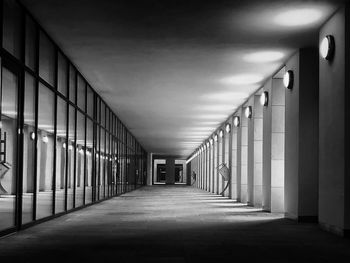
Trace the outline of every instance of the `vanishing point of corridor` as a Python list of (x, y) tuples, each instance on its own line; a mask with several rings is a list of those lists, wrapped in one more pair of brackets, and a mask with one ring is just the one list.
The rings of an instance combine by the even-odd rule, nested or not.
[(350, 241), (320, 230), (316, 224), (297, 223), (283, 218), (281, 214), (267, 213), (223, 197), (188, 186), (150, 186), (122, 195), (30, 228), (0, 240), (0, 262), (90, 262), (117, 262), (232, 262), (232, 258), (237, 262), (347, 262), (350, 257)]

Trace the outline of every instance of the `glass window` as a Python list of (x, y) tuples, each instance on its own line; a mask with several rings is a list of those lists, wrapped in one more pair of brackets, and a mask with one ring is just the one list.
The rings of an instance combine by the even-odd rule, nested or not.
[(23, 179), (22, 220), (23, 223), (27, 223), (33, 221), (33, 217), (34, 183), (34, 176), (35, 138), (36, 137), (35, 130), (35, 86), (36, 82), (34, 78), (29, 73), (25, 73), (25, 94), (24, 109), (23, 146)]
[(67, 72), (68, 66), (67, 61), (63, 55), (59, 52), (58, 55), (58, 84), (57, 88), (59, 92), (65, 96), (67, 96), (67, 78), (68, 80)]
[(85, 112), (85, 108), (86, 90), (86, 83), (85, 81), (79, 73), (78, 78), (78, 88), (77, 93), (78, 91), (77, 100), (77, 104), (79, 108)]
[(78, 207), (83, 205), (84, 199), (84, 178), (85, 146), (85, 115), (84, 115), (78, 111), (77, 114), (77, 121), (76, 154), (76, 194), (75, 207)]
[(18, 91), (18, 76), (11, 71), (4, 67), (2, 67), (2, 80), (1, 85), (2, 99), (1, 108), (0, 133), (1, 137), (0, 150), (0, 205), (1, 213), (0, 226), (0, 230), (6, 229), (15, 226), (15, 212), (16, 190), (16, 159), (17, 151), (16, 153), (17, 137), (17, 113)]
[(67, 209), (69, 210), (73, 208), (74, 202), (74, 171), (75, 149), (75, 109), (73, 106), (69, 106), (69, 119), (68, 140), (68, 165), (67, 186), (68, 190), (67, 195)]
[(21, 54), (21, 42), (22, 44), (21, 37), (21, 10), (16, 1), (12, 0), (4, 0), (3, 3), (3, 46), (6, 50), (20, 60)]
[(73, 102), (74, 103), (76, 103), (76, 71), (72, 65), (70, 65), (69, 82), (69, 100)]
[(100, 169), (99, 167), (100, 175), (100, 182), (99, 187), (100, 185), (99, 191), (100, 195), (99, 198), (102, 199), (105, 197), (105, 191), (104, 193), (105, 187), (104, 189), (105, 183), (105, 160), (106, 156), (105, 147), (105, 130), (102, 128), (100, 128)]
[(94, 93), (91, 87), (89, 86), (87, 86), (87, 114), (91, 117), (93, 117), (94, 98)]
[(105, 126), (105, 115), (106, 117), (105, 112), (105, 105), (103, 101), (101, 101), (101, 124), (104, 128)]
[(39, 76), (51, 85), (54, 86), (55, 76), (55, 50), (54, 46), (47, 36), (46, 34), (41, 31), (40, 30), (40, 35), (39, 56)]
[(93, 165), (92, 161), (93, 161), (92, 157), (93, 141), (93, 122), (89, 119), (87, 119), (86, 141), (86, 164), (85, 185), (85, 203), (87, 204), (92, 202), (92, 188), (93, 184), (92, 169)]
[(56, 149), (56, 187), (55, 192), (56, 190), (55, 203), (55, 212), (58, 213), (65, 211), (65, 192), (66, 180), (67, 148), (67, 102), (58, 96), (57, 101), (57, 126)]
[(53, 166), (54, 160), (53, 156), (54, 150), (54, 102), (55, 104), (54, 93), (40, 82), (39, 87), (39, 98), (38, 121), (37, 162), (37, 213), (36, 218), (38, 219), (52, 215), (53, 193)]
[(26, 16), (26, 25), (25, 44), (25, 62), (26, 66), (27, 66), (34, 71), (35, 70), (36, 62), (36, 31), (37, 33), (35, 24), (32, 19), (28, 16)]

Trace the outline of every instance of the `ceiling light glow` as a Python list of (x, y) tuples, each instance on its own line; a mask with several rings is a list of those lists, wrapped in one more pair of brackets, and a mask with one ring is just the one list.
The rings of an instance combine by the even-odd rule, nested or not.
[(257, 63), (264, 63), (273, 62), (281, 60), (284, 56), (284, 53), (277, 51), (263, 51), (261, 52), (256, 52), (249, 54), (245, 55), (243, 58), (246, 62)]
[(274, 21), (276, 24), (288, 27), (295, 27), (308, 25), (319, 21), (322, 17), (322, 12), (319, 10), (312, 8), (302, 8), (300, 9), (290, 10), (280, 13), (276, 16), (275, 15)]
[(256, 74), (240, 74), (242, 75), (237, 75), (221, 79), (221, 83), (231, 85), (244, 85), (255, 84), (261, 82), (264, 78), (263, 76)]

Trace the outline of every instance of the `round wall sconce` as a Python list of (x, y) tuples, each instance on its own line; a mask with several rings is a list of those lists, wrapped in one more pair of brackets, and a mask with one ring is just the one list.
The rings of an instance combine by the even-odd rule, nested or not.
[(214, 141), (217, 142), (218, 140), (218, 135), (216, 133), (214, 136)]
[(66, 149), (66, 143), (63, 143), (62, 146), (63, 149)]
[(209, 140), (211, 145), (213, 145), (214, 140), (212, 139), (214, 138), (210, 138), (210, 140)]
[(227, 123), (225, 127), (226, 132), (229, 133), (230, 133), (231, 129), (231, 124)]
[(211, 147), (210, 146), (210, 144), (208, 140), (206, 144), (207, 148)]
[(319, 50), (320, 52), (321, 57), (325, 59), (326, 60), (330, 60), (333, 58), (335, 49), (335, 44), (334, 37), (331, 35), (327, 35), (326, 38), (325, 36), (321, 42)]
[(47, 136), (43, 136), (42, 140), (44, 143), (48, 143), (48, 137)]
[(36, 132), (31, 132), (30, 135), (31, 140), (35, 140), (35, 136), (36, 138), (35, 133)]
[(219, 132), (219, 136), (222, 137), (223, 137), (224, 133), (225, 132), (221, 129)]
[(292, 70), (289, 70), (284, 74), (283, 83), (286, 89), (291, 89), (293, 88), (294, 80), (294, 74)]
[(235, 127), (239, 127), (240, 123), (240, 117), (239, 116), (235, 116), (233, 119), (233, 123)]
[(260, 104), (263, 106), (267, 106), (268, 104), (268, 93), (269, 92), (265, 91), (261, 94), (260, 99)]
[(251, 106), (247, 106), (245, 109), (245, 114), (246, 118), (250, 119), (252, 116), (252, 107)]

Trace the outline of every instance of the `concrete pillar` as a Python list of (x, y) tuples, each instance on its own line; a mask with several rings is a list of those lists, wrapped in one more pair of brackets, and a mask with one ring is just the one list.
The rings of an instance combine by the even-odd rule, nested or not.
[(228, 124), (230, 125), (231, 129), (231, 131), (227, 133), (226, 128), (225, 131), (225, 154), (224, 152), (225, 159), (224, 163), (225, 162), (230, 172), (229, 177), (230, 177), (229, 181), (225, 182), (225, 187), (227, 183), (228, 185), (228, 186), (225, 192), (225, 196), (232, 198), (231, 192), (232, 193), (231, 189), (232, 183), (230, 182), (232, 178), (232, 135), (232, 117), (230, 117), (227, 123)]
[(247, 203), (250, 205), (254, 205), (254, 116), (255, 112), (254, 105), (254, 96), (255, 98), (254, 94), (248, 101), (248, 106), (252, 106), (252, 117), (251, 119), (247, 119), (247, 125), (248, 129), (247, 134), (248, 135), (247, 140), (247, 166), (248, 164), (247, 171)]
[(284, 156), (285, 152), (284, 148), (285, 140), (284, 134), (285, 128), (285, 90), (282, 79), (274, 78), (264, 86), (263, 90), (268, 92), (269, 100), (268, 105), (264, 107), (263, 112), (264, 116), (263, 127), (263, 209), (267, 211), (276, 212), (284, 212)]
[(333, 35), (335, 43), (335, 52), (333, 58), (329, 62), (320, 57), (319, 66), (319, 80), (320, 86), (319, 101), (320, 105), (319, 120), (319, 222), (322, 227), (328, 230), (342, 235), (349, 236), (350, 230), (350, 198), (349, 151), (350, 147), (349, 138), (349, 122), (350, 118), (349, 103), (350, 99), (349, 84), (349, 52), (350, 48), (349, 33), (350, 25), (349, 6), (342, 8), (329, 19), (320, 30), (320, 41), (327, 35)]
[(192, 162), (188, 162), (186, 165), (186, 172), (187, 170), (186, 175), (186, 185), (191, 185), (191, 180), (192, 172), (191, 168)]
[[(224, 142), (224, 137), (220, 137), (220, 131), (222, 128), (222, 126), (219, 130), (218, 143), (218, 168), (223, 164), (223, 160)], [(223, 189), (223, 184), (224, 182), (222, 176), (219, 172), (219, 169), (218, 170), (218, 194), (221, 194)]]
[(318, 213), (318, 50), (314, 48), (301, 49), (286, 63), (286, 70), (293, 70), (294, 74), (294, 85), (292, 89), (285, 91), (285, 211), (286, 217), (296, 219), (300, 221), (316, 221)]
[(247, 203), (248, 199), (248, 120), (244, 115), (245, 107), (249, 105), (247, 104), (242, 108), (241, 129), (241, 167), (240, 188), (240, 201), (243, 203)]
[[(231, 146), (232, 151), (231, 156), (232, 156), (231, 167), (231, 198), (240, 201), (240, 189), (241, 167), (241, 130), (240, 126), (236, 127), (232, 124), (232, 129), (231, 133), (232, 137), (232, 148)], [(241, 120), (241, 109), (239, 109), (234, 115), (234, 116), (238, 116)]]
[(253, 182), (253, 205), (257, 207), (262, 207), (262, 159), (263, 151), (262, 153), (263, 143), (263, 107), (260, 103), (260, 95), (255, 95), (254, 98), (253, 123), (254, 121), (254, 155), (253, 157), (254, 161)]
[(219, 189), (218, 191), (219, 185), (219, 176), (218, 169), (217, 169), (219, 165), (219, 136), (217, 136), (217, 141), (215, 143), (215, 172), (214, 176), (215, 180), (215, 187), (214, 192), (215, 194), (219, 194)]

